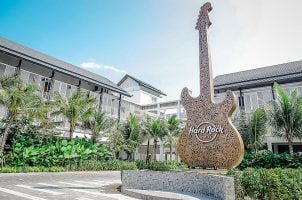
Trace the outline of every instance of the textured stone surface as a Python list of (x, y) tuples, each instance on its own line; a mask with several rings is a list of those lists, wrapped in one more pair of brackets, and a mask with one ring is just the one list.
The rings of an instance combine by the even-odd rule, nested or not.
[(148, 190), (130, 189), (122, 189), (122, 193), (135, 198), (147, 200), (201, 200), (199, 199), (206, 200), (215, 200), (212, 198), (210, 198), (202, 195), (194, 196), (186, 194), (182, 194), (173, 192), (169, 192), (154, 190)]
[(244, 146), (240, 135), (231, 122), (230, 118), (236, 107), (236, 100), (235, 96), (231, 91), (227, 91), (224, 100), (219, 103), (214, 103), (213, 98), (213, 83), (210, 58), (208, 50), (207, 35), (207, 29), (211, 24), (208, 13), (212, 8), (210, 3), (206, 3), (201, 8), (196, 28), (199, 32), (199, 41), (200, 51), (199, 55), (200, 65), (200, 95), (197, 97), (191, 97), (187, 88), (184, 88), (181, 95), (181, 101), (187, 113), (187, 122), (184, 131), (179, 138), (178, 147), (179, 156), (183, 161), (191, 167), (212, 168), (230, 168), (239, 165), (243, 158), (244, 152)]
[(125, 189), (153, 190), (190, 193), (191, 194), (208, 196), (208, 198), (211, 198), (227, 200), (235, 200), (234, 182), (234, 178), (222, 175), (209, 174), (205, 171), (168, 171), (164, 172), (158, 171), (140, 170), (126, 170), (122, 172), (122, 188)]

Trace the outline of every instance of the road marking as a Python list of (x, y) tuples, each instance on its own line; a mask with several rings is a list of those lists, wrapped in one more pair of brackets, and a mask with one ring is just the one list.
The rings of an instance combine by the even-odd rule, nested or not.
[(80, 184), (72, 183), (64, 182), (60, 182), (58, 183), (69, 185), (81, 187), (91, 187), (89, 186)]
[(75, 182), (87, 184), (91, 184), (100, 186), (103, 184), (94, 182), (82, 181), (75, 181)]
[(46, 189), (38, 188), (33, 187), (25, 185), (17, 185), (15, 186), (20, 187), (28, 189), (42, 192), (47, 193), (54, 195), (61, 195), (65, 193), (59, 192), (57, 192)]
[(23, 193), (7, 189), (3, 188), (0, 188), (0, 191), (10, 194), (24, 198), (32, 200), (46, 200), (46, 199), (38, 197), (37, 197)]
[(108, 194), (97, 192), (89, 191), (82, 189), (70, 189), (70, 190), (78, 192), (86, 193), (88, 194), (97, 195), (105, 197), (108, 197), (113, 199), (117, 198), (118, 199), (129, 200), (133, 200), (136, 198), (127, 197), (123, 195), (117, 194)]
[(106, 196), (106, 197), (108, 196), (99, 192), (89, 191), (82, 189), (70, 189), (70, 190), (84, 193), (95, 195)]
[(102, 183), (107, 185), (112, 184), (118, 184), (119, 182), (106, 181), (94, 180), (92, 181)]
[(83, 197), (79, 197), (81, 198), (76, 198), (76, 200), (94, 200), (92, 199), (87, 198)]

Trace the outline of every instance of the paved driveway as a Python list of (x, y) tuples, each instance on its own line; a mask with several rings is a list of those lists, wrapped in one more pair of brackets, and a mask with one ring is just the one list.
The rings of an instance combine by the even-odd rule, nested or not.
[(130, 200), (135, 199), (123, 195), (116, 190), (121, 184), (119, 171), (102, 171), (100, 172), (75, 172), (53, 173), (39, 173), (17, 174), (0, 174), (0, 200), (19, 200), (23, 199), (38, 200), (104, 200)]

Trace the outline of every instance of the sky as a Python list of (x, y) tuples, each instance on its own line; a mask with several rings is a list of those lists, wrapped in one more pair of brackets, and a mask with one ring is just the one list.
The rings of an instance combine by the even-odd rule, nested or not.
[[(200, 8), (205, 1), (201, 0), (42, 0), (0, 0), (0, 36), (11, 40), (106, 77), (116, 83), (127, 73), (152, 85), (167, 94), (161, 101), (178, 99), (183, 87), (187, 87), (192, 90), (194, 96), (199, 95), (198, 40), (198, 33), (195, 26)], [(213, 72), (213, 76), (298, 60), (302, 60), (302, 0), (212, 0), (213, 11), (209, 15), (212, 23), (208, 33)]]

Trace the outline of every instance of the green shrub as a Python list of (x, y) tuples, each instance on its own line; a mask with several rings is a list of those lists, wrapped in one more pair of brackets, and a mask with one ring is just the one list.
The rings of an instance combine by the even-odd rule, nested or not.
[(266, 169), (260, 168), (256, 169), (248, 168), (242, 171), (236, 170), (230, 170), (229, 175), (233, 176), (235, 180), (235, 185), (236, 195), (237, 199), (244, 199), (245, 196), (255, 199), (271, 200), (276, 199), (280, 200), (297, 199), (297, 200), (302, 198), (302, 169), (283, 169), (279, 168), (271, 169)]
[(135, 161), (137, 168), (141, 170), (142, 169), (147, 169), (148, 168), (146, 162), (143, 160), (137, 160)]
[(47, 171), (52, 172), (63, 172), (66, 170), (64, 169), (66, 168), (57, 166), (53, 166), (47, 169), (49, 170)]
[(173, 161), (156, 161), (158, 162), (153, 162), (148, 165), (147, 168), (151, 170), (158, 171), (166, 171), (180, 169), (184, 169), (188, 167), (184, 164), (179, 162)]
[(0, 168), (0, 172), (3, 173), (17, 173), (21, 172), (21, 168), (6, 166), (2, 167), (4, 168)]
[(245, 154), (244, 158), (242, 162), (239, 166), (238, 168), (240, 169), (244, 169), (249, 167), (258, 168), (302, 168), (302, 155), (300, 154), (295, 154), (293, 159), (288, 153), (279, 154), (275, 154), (270, 151), (264, 150), (260, 151), (256, 154), (255, 154), (251, 152), (245, 152)]
[(78, 167), (77, 170), (87, 171), (88, 170), (98, 171), (101, 170), (125, 170), (129, 169), (130, 170), (134, 170), (138, 168), (134, 162), (123, 161), (117, 160), (99, 161), (93, 160), (89, 160), (87, 161), (81, 162)]

